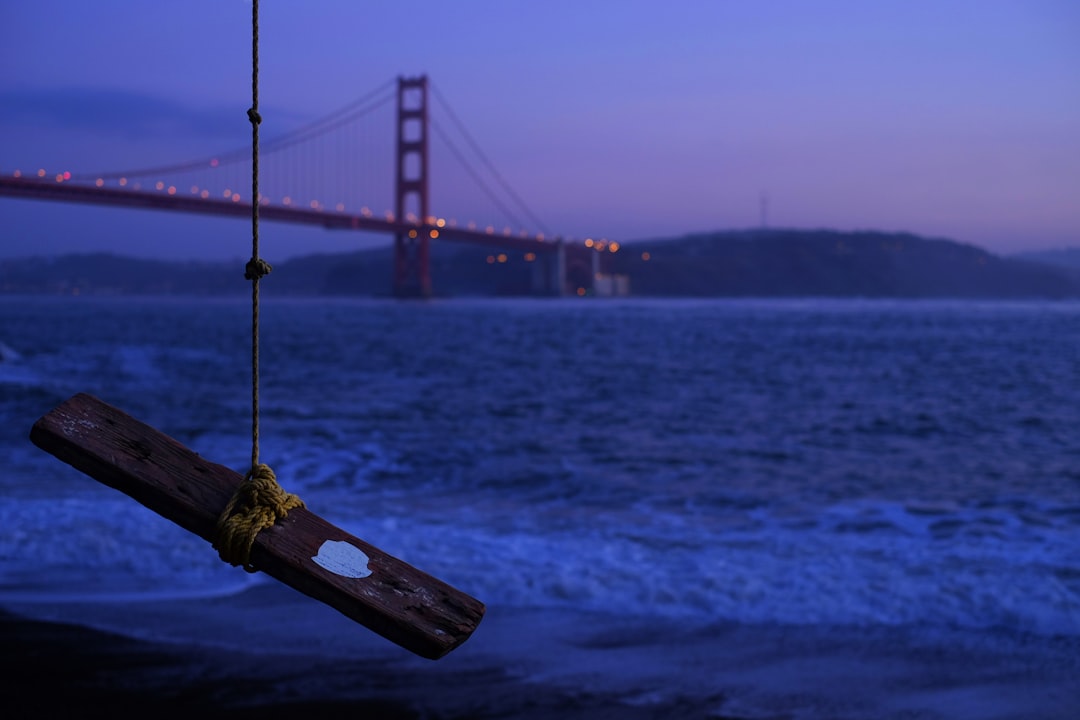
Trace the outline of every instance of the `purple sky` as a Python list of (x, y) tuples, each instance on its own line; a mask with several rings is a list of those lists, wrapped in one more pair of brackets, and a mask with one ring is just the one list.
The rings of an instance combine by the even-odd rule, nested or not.
[[(897, 230), (958, 240), (1001, 253), (1080, 244), (1080, 4), (1072, 0), (698, 0), (517, 2), (509, 0), (261, 1), (260, 100), (266, 138), (327, 114), (399, 75), (427, 74), (506, 181), (553, 233), (630, 240), (759, 225), (762, 192), (768, 193), (770, 226)], [(148, 2), (141, 0), (37, 0), (0, 4), (0, 173), (31, 169), (94, 171), (196, 159), (250, 142), (250, 3), (243, 0)], [(176, 258), (240, 258), (251, 250), (247, 224), (240, 220), (0, 199), (0, 257), (90, 250)], [(271, 223), (262, 230), (262, 254), (269, 259), (359, 247), (386, 240)], [(483, 213), (489, 205), (461, 196), (467, 177), (444, 156), (432, 157), (432, 211), (444, 216)], [(395, 128), (388, 120), (381, 129), (389, 153)], [(388, 165), (382, 182), (388, 198), (393, 178)]]

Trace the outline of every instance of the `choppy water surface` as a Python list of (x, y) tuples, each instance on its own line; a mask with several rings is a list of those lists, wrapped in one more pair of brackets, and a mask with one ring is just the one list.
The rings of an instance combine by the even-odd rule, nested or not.
[[(1054, 636), (1080, 635), (1080, 304), (815, 301), (450, 301), (419, 304), (376, 301), (269, 301), (262, 312), (261, 453), (284, 486), (329, 520), (498, 607), (603, 609), (681, 621), (963, 628)], [(10, 351), (0, 363), (0, 445), (5, 461), (0, 522), (0, 599), (227, 593), (257, 579), (222, 564), (207, 544), (30, 445), (26, 435), (35, 419), (75, 392), (90, 392), (168, 433), (212, 460), (243, 470), (250, 453), (250, 315), (244, 301), (2, 298), (0, 302), (0, 340)]]

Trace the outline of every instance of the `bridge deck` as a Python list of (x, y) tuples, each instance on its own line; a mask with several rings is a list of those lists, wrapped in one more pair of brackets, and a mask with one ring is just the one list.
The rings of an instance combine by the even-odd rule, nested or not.
[[(206, 199), (162, 192), (104, 188), (47, 180), (20, 178), (0, 178), (0, 196), (26, 199), (173, 211), (239, 218), (251, 218), (251, 203), (217, 199)], [(260, 220), (316, 225), (328, 228), (397, 234), (437, 232), (437, 239), (540, 254), (555, 252), (560, 244), (559, 240), (548, 240), (446, 226), (440, 228), (433, 225), (395, 221), (374, 217), (320, 209), (294, 208), (264, 203), (259, 210)]]

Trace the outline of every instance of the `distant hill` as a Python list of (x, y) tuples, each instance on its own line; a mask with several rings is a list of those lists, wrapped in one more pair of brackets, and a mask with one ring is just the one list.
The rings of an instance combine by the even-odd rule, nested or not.
[[(614, 257), (612, 272), (629, 275), (634, 295), (677, 296), (797, 296), (931, 298), (1059, 298), (1080, 296), (1080, 280), (1059, 269), (1022, 259), (1003, 258), (976, 247), (942, 239), (929, 239), (909, 234), (815, 230), (779, 230), (764, 229), (688, 235), (674, 240), (627, 244)], [(644, 261), (638, 248), (648, 249), (649, 259)]]
[[(627, 275), (633, 295), (679, 297), (748, 297), (1047, 298), (1080, 297), (1080, 271), (1028, 257), (1000, 257), (973, 246), (945, 240), (893, 233), (765, 229), (694, 234), (677, 238), (625, 243), (618, 253), (603, 253), (601, 271)], [(250, 285), (243, 277), (243, 262), (167, 262), (101, 254), (0, 260), (0, 293), (23, 294), (240, 295), (250, 293)], [(274, 263), (274, 272), (263, 286), (268, 296), (389, 295), (391, 288), (392, 252), (390, 246), (358, 252), (307, 256)], [(431, 271), (437, 293), (448, 296), (494, 296), (527, 293), (532, 266), (522, 261), (488, 262), (489, 250), (464, 245), (432, 244)]]
[(1024, 252), (1011, 255), (1011, 258), (1055, 266), (1071, 268), (1080, 270), (1080, 247), (1067, 247), (1058, 249)]
[[(243, 291), (243, 285), (236, 282), (236, 268), (222, 263), (200, 262), (171, 262), (148, 260), (98, 253), (0, 260), (0, 292), (34, 294), (191, 294), (212, 295)], [(242, 281), (242, 268), (239, 276)]]
[[(244, 261), (180, 262), (127, 257), (104, 253), (0, 259), (0, 294), (174, 295), (205, 295), (222, 296), (250, 294), (250, 282), (244, 279)], [(348, 253), (310, 255), (272, 263), (274, 271), (261, 287), (267, 296), (378, 296), (391, 294), (393, 258), (391, 246)], [(431, 270), (438, 294), (453, 296), (472, 295), (489, 296), (523, 293), (528, 287), (531, 269), (523, 263), (499, 265), (497, 271), (486, 260), (490, 250), (467, 246), (444, 244), (431, 247)]]

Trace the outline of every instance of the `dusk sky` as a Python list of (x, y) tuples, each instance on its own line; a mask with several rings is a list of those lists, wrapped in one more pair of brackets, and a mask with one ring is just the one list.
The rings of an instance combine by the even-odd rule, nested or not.
[[(552, 232), (574, 237), (599, 236), (625, 241), (758, 226), (765, 194), (770, 227), (898, 230), (957, 240), (1000, 253), (1080, 245), (1080, 4), (1074, 0), (853, 0), (479, 1), (261, 1), (260, 98), (264, 139), (287, 132), (337, 109), (400, 75), (426, 75), (504, 179)], [(250, 143), (250, 3), (243, 0), (148, 2), (144, 0), (9, 0), (0, 5), (0, 174), (36, 170), (84, 172), (143, 167), (201, 158)], [(250, 251), (250, 232), (244, 221), (0, 198), (0, 256), (106, 251), (139, 256), (200, 259), (240, 258)], [(388, 239), (269, 223), (262, 230), (263, 255), (272, 260), (315, 252), (351, 250)], [(486, 203), (469, 199), (467, 178), (446, 154), (432, 156), (432, 211), (484, 223)], [(395, 131), (390, 121), (372, 130), (389, 154)], [(389, 198), (393, 177), (389, 164), (379, 180)]]

